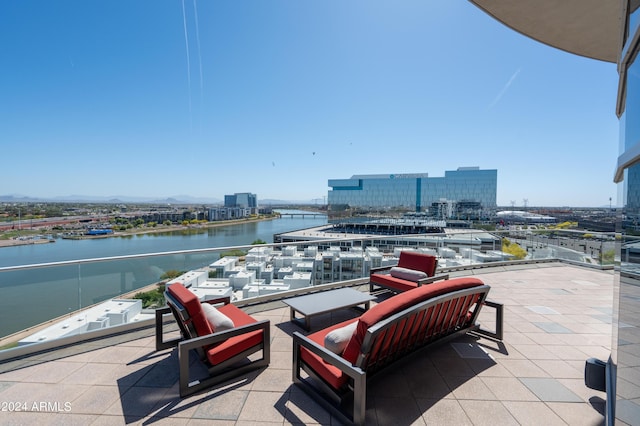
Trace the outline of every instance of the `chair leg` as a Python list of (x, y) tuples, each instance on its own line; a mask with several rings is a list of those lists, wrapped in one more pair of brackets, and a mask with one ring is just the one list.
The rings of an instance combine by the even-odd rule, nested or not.
[(353, 409), (353, 423), (356, 425), (365, 425), (366, 409), (366, 375), (362, 375), (354, 379)]
[(501, 341), (503, 340), (503, 333), (504, 311), (504, 306), (503, 304), (487, 300), (485, 300), (484, 305), (496, 309), (495, 332), (488, 330), (480, 328), (474, 331), (477, 334), (494, 339)]
[(162, 308), (156, 309), (155, 314), (155, 335), (156, 351), (158, 351), (169, 348), (177, 346), (182, 339), (181, 337), (171, 339), (164, 341), (164, 314), (170, 314), (171, 312), (170, 308), (166, 307)]
[(184, 397), (192, 393), (193, 393), (193, 389), (190, 389), (189, 382), (189, 365), (190, 361), (189, 356), (189, 349), (187, 349), (180, 344), (178, 347), (179, 379), (179, 392), (181, 397)]

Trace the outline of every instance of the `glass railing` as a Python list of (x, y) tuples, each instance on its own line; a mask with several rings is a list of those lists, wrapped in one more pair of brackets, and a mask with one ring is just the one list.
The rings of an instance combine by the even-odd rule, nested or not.
[(277, 244), (227, 247), (94, 259), (0, 268), (0, 348), (46, 342), (65, 337), (152, 319), (154, 304), (143, 308), (141, 299), (132, 299), (136, 294), (154, 289), (176, 276), (185, 281), (204, 299), (228, 294), (237, 304), (268, 296), (281, 297), (283, 293), (314, 286), (329, 285), (360, 278), (365, 282), (372, 267), (394, 265), (401, 250), (418, 250), (438, 256), (439, 271), (452, 271), (490, 265), (500, 262), (562, 260), (595, 267), (613, 266), (616, 240), (614, 233), (590, 233), (562, 230), (515, 229), (497, 231), (459, 230), (444, 234), (386, 235), (359, 237), (349, 234), (334, 234), (329, 238), (312, 241), (287, 241), (287, 237)]

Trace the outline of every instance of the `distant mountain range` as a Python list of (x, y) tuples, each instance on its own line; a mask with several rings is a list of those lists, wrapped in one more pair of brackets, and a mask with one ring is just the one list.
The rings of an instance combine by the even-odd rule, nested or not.
[[(113, 196), (103, 197), (97, 196), (75, 195), (48, 197), (32, 197), (19, 194), (11, 194), (7, 195), (0, 195), (0, 202), (17, 203), (55, 202), (64, 203), (75, 203), (79, 202), (90, 203), (106, 203), (110, 204), (127, 203), (170, 204), (195, 204), (218, 205), (223, 204), (223, 200), (217, 198), (201, 197), (195, 197), (187, 195), (176, 195), (161, 199), (151, 197), (129, 196)], [(317, 200), (289, 200), (267, 199), (258, 199), (259, 205), (284, 205), (307, 204), (317, 204)]]

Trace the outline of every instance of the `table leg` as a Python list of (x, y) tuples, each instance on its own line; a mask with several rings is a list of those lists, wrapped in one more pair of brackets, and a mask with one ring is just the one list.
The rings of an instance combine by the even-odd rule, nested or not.
[(299, 318), (295, 316), (296, 310), (292, 307), (290, 307), (290, 321), (297, 324), (303, 328), (307, 331), (310, 331), (310, 316), (308, 315), (303, 315), (303, 318)]
[(311, 327), (310, 322), (310, 315), (309, 317), (308, 315), (304, 317), (305, 321), (305, 329), (308, 331), (310, 331)]

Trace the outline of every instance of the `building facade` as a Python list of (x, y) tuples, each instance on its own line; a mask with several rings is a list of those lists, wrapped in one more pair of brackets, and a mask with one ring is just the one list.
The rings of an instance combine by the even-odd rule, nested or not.
[(225, 195), (224, 200), (224, 207), (233, 207), (246, 208), (253, 209), (258, 207), (257, 195), (250, 193), (236, 193), (232, 195)]
[(252, 209), (247, 208), (233, 207), (217, 207), (208, 209), (208, 221), (218, 221), (238, 219), (248, 217), (252, 214)]
[[(623, 226), (620, 252), (621, 264), (614, 283), (614, 322), (612, 352), (608, 364), (610, 372), (607, 391), (608, 397), (611, 401), (609, 415), (613, 422), (632, 424), (640, 419), (640, 401), (637, 396), (640, 391), (640, 315), (640, 259), (637, 255), (639, 251), (635, 229)], [(616, 175), (616, 179), (624, 189), (624, 217), (620, 217), (623, 224), (637, 223), (640, 218), (640, 63), (637, 59), (640, 48), (640, 14), (638, 1), (619, 1), (623, 6), (622, 22), (624, 26), (618, 63), (618, 70), (620, 79), (616, 112), (620, 119), (621, 146)]]
[(208, 211), (208, 217), (209, 221), (218, 221), (238, 219), (251, 216), (259, 213), (258, 203), (256, 194), (248, 193), (236, 193), (232, 195), (224, 195), (224, 206), (211, 208)]
[(624, 208), (618, 218), (619, 242), (616, 257), (621, 259), (614, 276), (611, 354), (608, 360), (590, 360), (586, 362), (585, 382), (588, 386), (607, 392), (605, 419), (607, 425), (620, 424), (638, 424), (640, 417), (640, 331), (640, 244), (634, 231), (640, 216), (640, 65), (637, 59), (640, 48), (640, 3), (635, 0), (543, 0), (519, 2), (517, 8), (509, 0), (470, 0), (489, 15), (513, 29), (533, 39), (568, 52), (603, 61), (616, 63), (619, 75), (618, 98), (615, 112), (620, 120), (620, 141), (611, 141), (611, 150), (618, 149), (619, 155), (613, 182), (618, 183)]
[(482, 209), (492, 209), (496, 207), (497, 201), (497, 170), (482, 170), (478, 167), (461, 167), (454, 171), (445, 171), (445, 177), (429, 177), (427, 173), (404, 174), (355, 175), (348, 179), (330, 179), (327, 185), (331, 188), (328, 192), (328, 203), (332, 211), (348, 208), (381, 209), (404, 209), (418, 212), (427, 211), (433, 206), (446, 200), (450, 203), (474, 203)]

